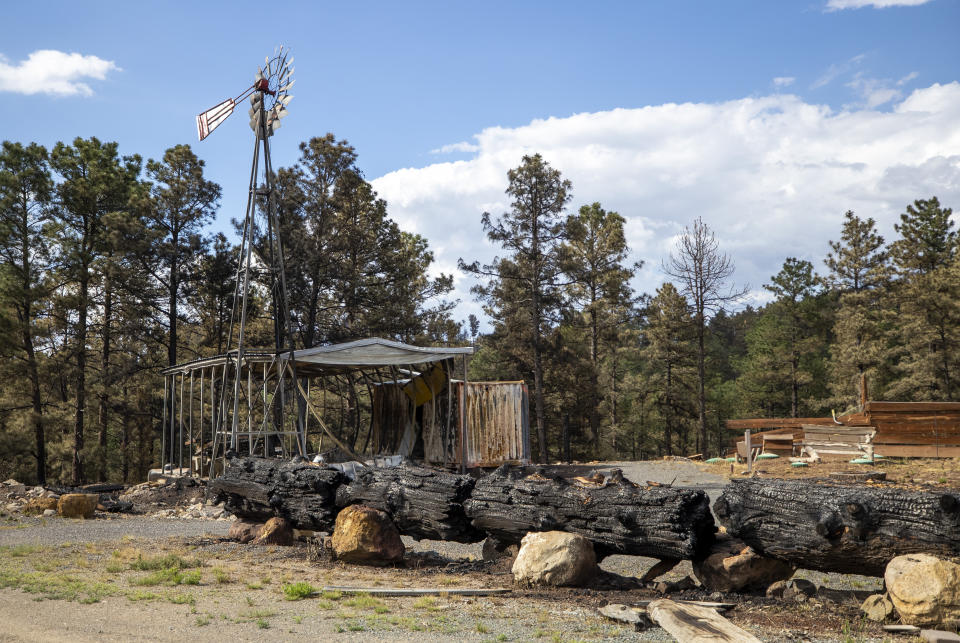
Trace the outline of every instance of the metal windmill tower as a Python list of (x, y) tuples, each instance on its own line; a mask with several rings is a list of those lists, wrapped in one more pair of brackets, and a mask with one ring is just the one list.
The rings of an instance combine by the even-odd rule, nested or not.
[[(254, 83), (235, 98), (230, 98), (197, 116), (198, 137), (201, 141), (228, 118), (241, 100), (249, 98), (250, 126), (255, 135), (255, 141), (228, 339), (229, 358), (221, 374), (220, 408), (215, 424), (212, 449), (215, 455), (219, 449), (244, 450), (251, 454), (262, 449), (263, 455), (274, 455), (277, 450), (304, 454), (306, 449), (304, 428), (300, 413), (285, 413), (287, 404), (297, 400), (297, 378), (293, 359), (294, 341), (292, 333), (274, 174), (270, 150), (270, 138), (280, 126), (292, 97), (289, 92), (293, 85), (293, 57), (281, 46), (274, 56), (265, 58), (265, 67), (258, 67)], [(268, 277), (275, 346), (272, 359), (265, 362), (263, 350), (255, 351), (248, 346), (247, 324), (252, 282), (255, 277), (264, 274)], [(241, 426), (241, 397), (253, 395), (252, 379), (255, 365), (261, 367), (264, 386), (262, 424), (254, 431), (252, 413), (247, 413), (247, 427)], [(249, 380), (246, 390), (241, 386), (244, 375)], [(268, 396), (268, 378), (273, 392)]]

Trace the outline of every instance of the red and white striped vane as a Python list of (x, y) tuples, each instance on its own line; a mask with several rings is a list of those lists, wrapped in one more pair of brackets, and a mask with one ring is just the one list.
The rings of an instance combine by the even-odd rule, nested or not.
[[(251, 129), (260, 136), (263, 131), (270, 137), (280, 126), (280, 120), (288, 114), (286, 107), (294, 97), (288, 93), (295, 83), (292, 78), (294, 58), (281, 46), (273, 58), (265, 57), (265, 67), (259, 67), (253, 84), (235, 98), (229, 98), (200, 114), (196, 117), (198, 137), (201, 142), (232, 114), (238, 102), (249, 96), (251, 105), (249, 112)], [(262, 129), (258, 120), (262, 105), (265, 120)]]

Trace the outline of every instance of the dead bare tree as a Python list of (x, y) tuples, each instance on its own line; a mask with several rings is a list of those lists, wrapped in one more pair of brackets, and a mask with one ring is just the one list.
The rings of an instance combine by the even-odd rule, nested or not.
[(693, 319), (697, 338), (697, 364), (698, 386), (697, 391), (699, 414), (699, 438), (701, 453), (706, 454), (708, 450), (707, 435), (705, 382), (705, 344), (707, 317), (721, 310), (726, 305), (742, 298), (749, 288), (738, 289), (732, 285), (727, 286), (727, 282), (734, 271), (734, 265), (729, 256), (719, 251), (719, 246), (713, 231), (698, 217), (691, 227), (687, 227), (677, 243), (677, 249), (663, 265), (663, 271), (679, 283), (682, 294), (690, 299), (694, 309)]

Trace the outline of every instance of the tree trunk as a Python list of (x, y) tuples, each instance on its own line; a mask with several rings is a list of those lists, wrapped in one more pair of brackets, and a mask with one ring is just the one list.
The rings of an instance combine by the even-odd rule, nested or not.
[(442, 471), (410, 466), (401, 467), (364, 469), (351, 483), (339, 487), (336, 493), (336, 504), (340, 507), (360, 503), (389, 513), (400, 531), (417, 539), (421, 538), (471, 543), (483, 540), (484, 534), (474, 529), (464, 511), (463, 503), (469, 498), (475, 482), (470, 476), (453, 474)]
[(707, 458), (708, 452), (706, 409), (705, 380), (705, 318), (702, 308), (698, 313), (698, 388), (697, 392), (698, 400), (698, 414), (700, 451), (703, 455), (704, 460)]
[(807, 569), (882, 576), (887, 563), (897, 555), (921, 552), (947, 557), (960, 555), (960, 496), (954, 493), (914, 491), (888, 484), (866, 485), (845, 485), (822, 480), (749, 480), (732, 480), (714, 506), (716, 514), (729, 533), (767, 556), (780, 559)]
[(475, 527), (504, 542), (519, 543), (525, 534), (531, 531), (559, 530), (579, 534), (592, 541), (599, 557), (614, 554), (621, 554), (680, 559), (698, 558), (705, 555), (712, 542), (715, 528), (709, 505), (709, 499), (704, 491), (669, 487), (641, 487), (626, 480), (616, 471), (602, 486), (585, 485), (560, 478), (547, 478), (539, 472), (524, 477), (523, 471), (505, 464), (491, 474), (477, 481), (470, 499), (465, 502), (466, 512)]
[(108, 273), (104, 278), (104, 304), (101, 361), (101, 389), (99, 395), (98, 424), (98, 479), (102, 482), (107, 481), (107, 438), (109, 415), (109, 400), (112, 383), (110, 366), (112, 307), (113, 302), (112, 283)]
[(318, 467), (306, 462), (295, 463), (263, 458), (248, 457), (231, 459), (224, 474), (209, 483), (207, 494), (216, 502), (224, 502), (227, 510), (239, 517), (257, 521), (265, 521), (274, 516), (285, 517), (297, 528), (331, 532), (338, 509), (335, 502), (336, 489), (349, 480), (338, 470), (326, 467)]
[(32, 421), (34, 429), (37, 466), (37, 480), (39, 485), (46, 485), (46, 452), (42, 402), (37, 362), (32, 338), (30, 306), (25, 306), (24, 311), (24, 319), (22, 325), (22, 340), (27, 359), (27, 368), (31, 391)]
[(87, 267), (83, 265), (79, 286), (78, 316), (77, 331), (76, 397), (72, 473), (72, 482), (75, 487), (85, 483), (83, 460), (85, 404), (86, 400), (85, 381), (86, 362), (87, 310), (89, 302), (89, 278)]

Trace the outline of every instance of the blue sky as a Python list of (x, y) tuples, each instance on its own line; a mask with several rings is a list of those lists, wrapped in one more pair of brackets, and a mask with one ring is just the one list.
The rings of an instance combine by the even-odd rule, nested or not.
[[(48, 144), (84, 135), (119, 141), (122, 152), (157, 158), (171, 145), (190, 142), (225, 191), (218, 228), (243, 210), (252, 136), (243, 117), (234, 117), (201, 144), (196, 141), (194, 115), (247, 87), (263, 57), (281, 43), (292, 48), (296, 67), (291, 114), (273, 141), (274, 165), (291, 164), (300, 141), (330, 131), (357, 147), (360, 165), (401, 223), (430, 239), (441, 269), (452, 271), (458, 257), (486, 259), (496, 252), (481, 239), (479, 213), (504, 209), (505, 170), (537, 150), (574, 181), (574, 207), (596, 200), (625, 214), (636, 258), (648, 261), (636, 287), (652, 291), (662, 278), (656, 269), (682, 225), (702, 215), (738, 264), (738, 279), (758, 289), (791, 253), (820, 263), (846, 209), (877, 218), (886, 233), (906, 204), (933, 191), (948, 205), (960, 206), (960, 133), (957, 124), (960, 0), (681, 1), (664, 2), (302, 3), (55, 2), (6, 5), (5, 28), (0, 44), (0, 138)], [(461, 317), (478, 309), (466, 292), (469, 281), (458, 277)], [(41, 57), (24, 69), (30, 55), (43, 50), (82, 55), (82, 61)]]

